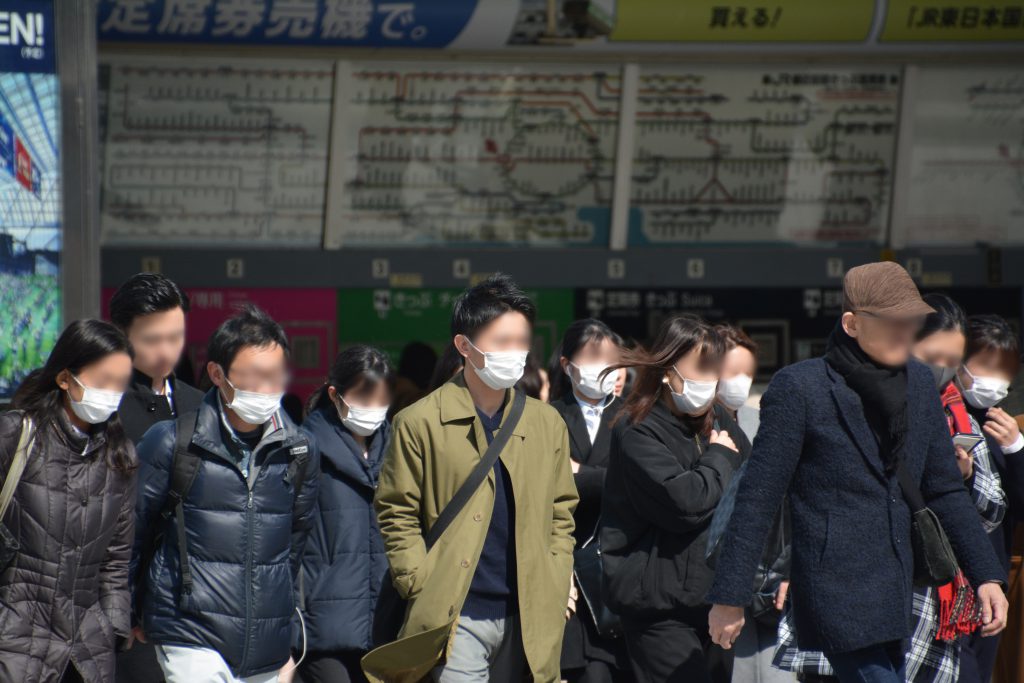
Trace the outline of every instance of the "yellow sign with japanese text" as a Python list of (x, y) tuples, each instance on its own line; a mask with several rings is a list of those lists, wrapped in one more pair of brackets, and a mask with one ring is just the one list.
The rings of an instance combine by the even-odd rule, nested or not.
[(757, 0), (734, 2), (726, 0), (619, 0), (616, 27), (611, 36), (612, 41), (699, 42), (841, 42), (866, 40), (870, 32), (876, 3), (872, 0)]
[(1024, 0), (1001, 0), (997, 2), (916, 2), (912, 0), (889, 0), (885, 24), (880, 40), (888, 42), (899, 41), (1017, 41), (1024, 40)]

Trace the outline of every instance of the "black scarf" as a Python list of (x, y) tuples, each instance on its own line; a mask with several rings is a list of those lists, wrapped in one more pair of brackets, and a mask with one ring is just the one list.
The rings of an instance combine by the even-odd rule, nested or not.
[(845, 379), (847, 384), (860, 398), (865, 410), (865, 417), (879, 441), (881, 456), (888, 472), (894, 472), (904, 444), (907, 430), (907, 375), (906, 366), (884, 366), (873, 361), (860, 347), (856, 340), (847, 334), (839, 323), (830, 335), (824, 359)]

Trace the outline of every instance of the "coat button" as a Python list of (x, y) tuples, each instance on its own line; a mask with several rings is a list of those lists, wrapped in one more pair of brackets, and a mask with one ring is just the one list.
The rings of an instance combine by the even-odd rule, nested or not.
[(155, 412), (156, 410), (156, 403), (154, 402), (150, 402), (147, 407), (148, 412)]
[(468, 568), (470, 565), (470, 561), (467, 559), (463, 559), (461, 562), (461, 566), (464, 568)]
[(81, 504), (85, 507), (88, 503), (89, 498), (87, 496), (83, 496), (81, 500)]
[(483, 517), (482, 518), (482, 514), (478, 512), (474, 515), (473, 519), (477, 522), (481, 522)]

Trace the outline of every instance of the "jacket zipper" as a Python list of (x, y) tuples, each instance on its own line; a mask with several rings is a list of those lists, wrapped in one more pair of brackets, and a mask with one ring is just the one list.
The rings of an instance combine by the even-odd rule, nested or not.
[[(246, 477), (245, 482), (247, 489), (246, 518), (247, 530), (247, 546), (245, 572), (245, 639), (240, 667), (240, 672), (245, 672), (248, 664), (248, 657), (252, 635), (252, 611), (251, 598), (252, 586), (253, 534), (254, 480)], [(255, 466), (256, 454), (255, 449), (251, 457), (250, 469)], [(262, 471), (262, 468), (257, 472), (257, 478)]]

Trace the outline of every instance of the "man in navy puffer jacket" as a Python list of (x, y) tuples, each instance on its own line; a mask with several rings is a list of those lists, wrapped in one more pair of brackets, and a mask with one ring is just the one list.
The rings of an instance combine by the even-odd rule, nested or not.
[[(135, 545), (131, 570), (136, 591), (142, 591), (142, 628), (136, 627), (134, 636), (155, 641), (158, 660), (169, 683), (216, 680), (270, 683), (289, 659), (296, 605), (296, 578), (317, 495), (319, 462), (305, 435), (288, 418), (278, 404), (287, 383), (287, 340), (281, 327), (260, 310), (251, 307), (221, 325), (210, 340), (208, 372), (215, 386), (206, 396), (198, 412), (156, 424), (146, 434), (138, 448), (140, 462)], [(191, 571), (192, 591), (184, 590), (179, 552), (177, 514), (161, 517), (169, 492), (177, 431), (187, 424), (195, 424), (189, 452), (199, 458), (198, 473), (182, 504), (188, 563)], [(159, 538), (151, 559), (143, 556), (148, 539)], [(295, 485), (301, 479), (301, 490), (296, 496)]]

